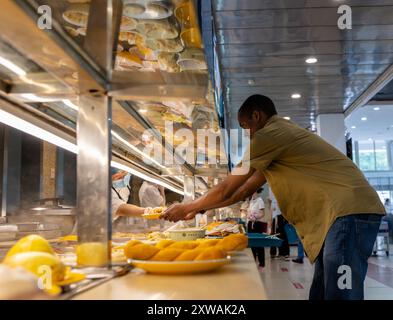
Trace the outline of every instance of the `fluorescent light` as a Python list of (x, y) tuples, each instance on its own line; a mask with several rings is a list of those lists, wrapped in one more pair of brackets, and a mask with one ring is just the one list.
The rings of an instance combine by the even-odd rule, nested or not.
[(306, 59), (305, 62), (309, 64), (314, 64), (318, 62), (318, 59), (314, 57), (310, 57)]
[(373, 110), (378, 111), (380, 110), (380, 107), (374, 107)]
[(356, 126), (353, 126), (350, 128), (355, 129), (356, 129)]
[(66, 99), (61, 101), (63, 102), (63, 103), (70, 108), (76, 111), (80, 110), (78, 109), (80, 108), (71, 101), (71, 100)]
[(289, 120), (292, 118), (287, 116), (286, 117), (282, 117), (284, 118), (282, 119)]
[(23, 94), (19, 95), (24, 99), (27, 100), (34, 102), (52, 102), (57, 100), (59, 99), (51, 98), (41, 97), (34, 94)]
[(294, 99), (300, 99), (301, 98), (301, 94), (297, 93), (295, 93), (291, 95), (291, 98)]
[(147, 113), (148, 110), (144, 109), (139, 109), (139, 112), (142, 113)]
[(153, 158), (149, 156), (145, 153), (140, 150), (136, 147), (123, 138), (117, 133), (114, 131), (112, 131), (112, 136), (113, 136), (121, 142), (142, 156), (142, 158), (147, 158), (153, 162), (151, 163), (153, 163), (162, 168), (165, 169), (165, 167)]
[(0, 110), (0, 122), (26, 133), (48, 142), (60, 147), (73, 153), (77, 153), (77, 147), (76, 145), (45, 130), (40, 128), (37, 126), (28, 122), (9, 113), (3, 110)]
[(368, 141), (373, 141), (373, 139), (372, 138), (368, 138)]
[(363, 117), (362, 116), (361, 121), (367, 121), (367, 117)]
[(137, 176), (142, 179), (162, 186), (174, 192), (179, 194), (184, 195), (184, 191), (174, 187), (158, 179), (154, 178), (151, 177), (132, 168), (117, 162), (113, 161), (112, 160), (111, 165), (112, 167), (125, 171)]
[(27, 73), (23, 69), (16, 65), (12, 62), (9, 60), (5, 58), (0, 56), (0, 64), (4, 66), (6, 68), (13, 72), (19, 76), (26, 76)]

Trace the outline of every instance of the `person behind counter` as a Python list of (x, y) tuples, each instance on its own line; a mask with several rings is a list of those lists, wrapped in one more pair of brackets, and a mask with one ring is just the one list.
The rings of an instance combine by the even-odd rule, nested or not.
[[(238, 120), (241, 127), (250, 131), (251, 143), (241, 166), (237, 167), (226, 179), (199, 198), (189, 203), (175, 205), (164, 211), (164, 218), (173, 221), (184, 219), (190, 219), (199, 211), (225, 206), (242, 200), (249, 196), (267, 181), (276, 197), (283, 216), (296, 228), (310, 261), (315, 264), (313, 281), (310, 291), (310, 299), (364, 299), (364, 282), (368, 266), (367, 260), (371, 254), (381, 220), (385, 210), (376, 192), (370, 185), (363, 174), (351, 160), (320, 137), (288, 120), (278, 117), (274, 103), (268, 97), (260, 95), (252, 95), (244, 102), (238, 113)], [(344, 276), (352, 279), (342, 286), (342, 265), (346, 265), (350, 271)]]
[(112, 210), (113, 220), (117, 220), (121, 217), (139, 217), (144, 214), (148, 212), (150, 208), (139, 207), (135, 205), (128, 203), (130, 198), (131, 193), (131, 189), (130, 184), (131, 175), (125, 171), (113, 169), (112, 172)]
[(164, 187), (151, 183), (147, 181), (144, 181), (139, 191), (139, 198), (141, 206), (146, 207), (156, 207), (165, 206), (166, 199), (165, 196), (165, 192)]

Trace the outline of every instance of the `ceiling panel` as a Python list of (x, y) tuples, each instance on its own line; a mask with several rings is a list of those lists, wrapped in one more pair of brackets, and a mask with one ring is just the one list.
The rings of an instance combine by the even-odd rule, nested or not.
[(344, 4), (352, 6), (368, 6), (371, 4), (374, 6), (385, 6), (392, 5), (391, 0), (342, 0), (344, 1), (336, 0), (262, 0), (251, 0), (253, 1), (245, 0), (217, 0), (213, 2), (215, 11), (240, 10), (254, 10), (277, 9), (306, 8), (334, 7), (338, 8), (338, 5)]
[(223, 70), (223, 75), (225, 79), (242, 78), (248, 77), (248, 78), (271, 77), (282, 77), (284, 78), (294, 76), (298, 77), (302, 76), (306, 77), (311, 76), (315, 77), (318, 76), (331, 76), (340, 75), (344, 76), (373, 75), (377, 76), (385, 70), (390, 65), (386, 64), (387, 65), (364, 65), (360, 68), (354, 65), (352, 66), (345, 66), (341, 67), (335, 66), (307, 66), (293, 67), (257, 68), (253, 67), (249, 68), (245, 65), (239, 66), (235, 66)]
[(354, 53), (355, 54), (362, 54), (373, 53), (377, 54), (384, 53), (391, 53), (393, 50), (393, 41), (389, 40), (383, 40), (363, 41), (359, 40), (357, 41), (332, 41), (298, 42), (274, 43), (244, 44), (221, 44), (219, 47), (220, 53), (222, 58), (235, 57), (252, 57), (257, 56), (261, 57), (273, 55), (273, 56), (278, 55), (286, 56), (291, 55), (322, 55), (333, 54), (333, 55)]
[(244, 87), (242, 86), (250, 87), (249, 81), (252, 80), (252, 86), (284, 86), (293, 85), (295, 82), (297, 85), (324, 84), (337, 83), (348, 86), (355, 86), (362, 85), (365, 81), (368, 82), (373, 80), (376, 76), (368, 75), (358, 76), (355, 78), (336, 75), (330, 76), (324, 76), (294, 77), (271, 77), (247, 78), (232, 78), (228, 79), (227, 84), (230, 86)]
[[(303, 65), (309, 67), (305, 61), (305, 56), (297, 55), (275, 55), (277, 56), (255, 57), (237, 57), (227, 58), (223, 57), (221, 60), (221, 64), (223, 68), (230, 68), (235, 65), (246, 65), (250, 68), (259, 67), (275, 67), (296, 66)], [(318, 55), (318, 66), (335, 66), (358, 65), (391, 64), (393, 61), (393, 57), (391, 53), (384, 53), (382, 54), (356, 54), (334, 55)]]
[(218, 29), (218, 43), (221, 44), (233, 43), (237, 44), (254, 43), (269, 43), (315, 41), (367, 40), (384, 40), (393, 39), (393, 25), (371, 25), (367, 26), (360, 26), (345, 32), (341, 31), (337, 26), (326, 26), (304, 27), (284, 28), (286, 27), (274, 28), (258, 28), (236, 29)]
[[(224, 91), (227, 122), (229, 126), (237, 126), (237, 111), (239, 107), (249, 95), (257, 93), (271, 97), (277, 106), (279, 112), (305, 127), (314, 125), (317, 114), (344, 112), (393, 62), (393, 0), (263, 0), (214, 0), (213, 10)], [(352, 30), (340, 30), (337, 26), (338, 17), (337, 8), (344, 3), (352, 7), (353, 25)], [(316, 64), (306, 64), (305, 59), (314, 55), (318, 60)], [(293, 92), (299, 92), (303, 98), (296, 100), (290, 99)]]
[[(280, 10), (258, 10), (236, 11), (218, 11), (216, 15), (216, 27), (220, 29), (259, 28), (283, 27), (288, 28), (292, 27), (313, 26), (333, 26), (337, 28), (337, 23), (339, 16), (336, 7), (329, 8), (304, 8)], [(383, 6), (377, 7), (372, 6), (370, 7), (356, 7), (352, 8), (353, 26), (385, 25), (389, 24), (393, 24), (393, 16), (387, 16), (386, 13), (387, 8)]]

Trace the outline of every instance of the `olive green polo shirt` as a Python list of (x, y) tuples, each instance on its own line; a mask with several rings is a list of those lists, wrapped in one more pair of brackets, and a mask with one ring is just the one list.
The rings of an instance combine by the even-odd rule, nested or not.
[[(265, 176), (276, 198), (283, 216), (295, 227), (310, 261), (314, 262), (320, 252), (329, 229), (338, 217), (354, 214), (372, 213), (385, 214), (385, 210), (375, 190), (371, 187), (363, 174), (351, 160), (331, 145), (317, 135), (306, 130), (289, 121), (273, 115), (268, 121), (265, 127), (257, 131), (251, 141), (248, 151), (250, 155), (249, 163), (251, 167), (262, 172)], [(243, 164), (248, 162), (246, 155)]]

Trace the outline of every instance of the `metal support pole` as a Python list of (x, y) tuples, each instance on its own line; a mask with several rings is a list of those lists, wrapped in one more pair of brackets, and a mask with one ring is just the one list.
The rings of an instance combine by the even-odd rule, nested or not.
[[(111, 261), (110, 247), (111, 233), (111, 182), (110, 171), (111, 149), (111, 99), (107, 95), (108, 87), (100, 91), (89, 89), (89, 82), (82, 79), (80, 88), (79, 105), (79, 111), (77, 123), (77, 142), (78, 146), (77, 173), (78, 240), (77, 259), (79, 266), (104, 267), (110, 267)], [(89, 18), (85, 46), (86, 51), (92, 56), (104, 70), (108, 84), (110, 81), (114, 58), (114, 44), (117, 40), (117, 35), (120, 28), (120, 17), (123, 3), (119, 0), (92, 0), (90, 4)]]
[(7, 204), (8, 174), (8, 133), (9, 129), (7, 127), (3, 126), (3, 132), (2, 139), (3, 149), (2, 170), (2, 189), (1, 210), (1, 217), (6, 217), (7, 215)]

